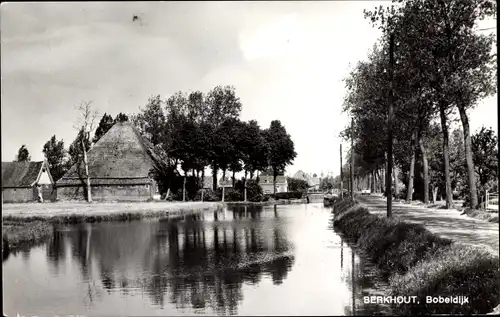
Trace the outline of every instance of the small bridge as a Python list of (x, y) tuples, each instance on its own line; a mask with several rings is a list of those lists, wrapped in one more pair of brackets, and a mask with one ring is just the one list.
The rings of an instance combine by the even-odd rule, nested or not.
[(314, 203), (323, 202), (325, 195), (324, 193), (306, 193), (307, 197), (309, 197), (309, 201), (310, 203)]

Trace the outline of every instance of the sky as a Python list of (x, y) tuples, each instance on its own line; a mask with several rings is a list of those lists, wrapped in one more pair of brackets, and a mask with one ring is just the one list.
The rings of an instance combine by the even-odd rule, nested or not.
[[(364, 1), (260, 2), (130, 2), (2, 3), (0, 9), (1, 53), (1, 123), (2, 161), (12, 161), (21, 145), (26, 144), (33, 160), (43, 160), (42, 146), (54, 134), (69, 146), (77, 134), (74, 127), (78, 114), (76, 107), (83, 101), (90, 101), (100, 114), (137, 113), (152, 95), (161, 95), (164, 100), (177, 91), (208, 91), (218, 85), (233, 85), (243, 105), (241, 120), (256, 119), (262, 127), (268, 127), (272, 120), (280, 119), (293, 139), (298, 156), (287, 170), (289, 176), (300, 170), (311, 173), (338, 173), (340, 167), (338, 134), (349, 122), (348, 115), (341, 112), (346, 89), (342, 81), (357, 62), (365, 58), (380, 34), (363, 16), (363, 9), (372, 9), (390, 2)], [(472, 133), (484, 124), (497, 131), (497, 95), (481, 102), (470, 114)], [(481, 26), (496, 27), (495, 21), (486, 21)], [(343, 144), (343, 150), (347, 151), (349, 144)]]

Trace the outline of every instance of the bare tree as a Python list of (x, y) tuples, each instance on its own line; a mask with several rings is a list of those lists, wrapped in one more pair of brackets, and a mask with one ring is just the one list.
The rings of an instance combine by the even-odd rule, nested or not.
[(87, 201), (90, 202), (92, 201), (91, 192), (91, 187), (89, 171), (88, 165), (87, 150), (86, 144), (90, 144), (91, 140), (90, 135), (94, 128), (95, 121), (98, 114), (97, 110), (92, 109), (91, 105), (93, 101), (82, 101), (77, 108), (79, 116), (75, 125), (74, 128), (78, 130), (82, 135), (81, 142), (83, 156), (83, 160), (85, 168), (86, 183), (87, 195)]

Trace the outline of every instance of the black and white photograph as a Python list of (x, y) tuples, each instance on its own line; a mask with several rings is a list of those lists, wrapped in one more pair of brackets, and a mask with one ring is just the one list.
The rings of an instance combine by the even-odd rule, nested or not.
[(500, 315), (500, 290), (498, 176), (497, 0), (430, 0), (332, 1), (149, 1), (1, 2), (0, 7), (2, 206), (2, 310), (3, 317), (136, 316), (345, 316)]

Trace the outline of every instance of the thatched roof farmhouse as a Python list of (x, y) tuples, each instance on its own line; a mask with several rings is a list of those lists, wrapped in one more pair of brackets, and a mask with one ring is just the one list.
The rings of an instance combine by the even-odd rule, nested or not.
[[(141, 136), (138, 130), (130, 122), (118, 122), (90, 148), (87, 154), (88, 160), (92, 200), (103, 201), (141, 201), (154, 198), (157, 194), (157, 185), (150, 175), (150, 171), (154, 168), (162, 165), (161, 161), (155, 153), (151, 144)], [(57, 183), (57, 196), (59, 200), (85, 199), (86, 193), (85, 184), (86, 176), (84, 163), (80, 163), (73, 166)]]

